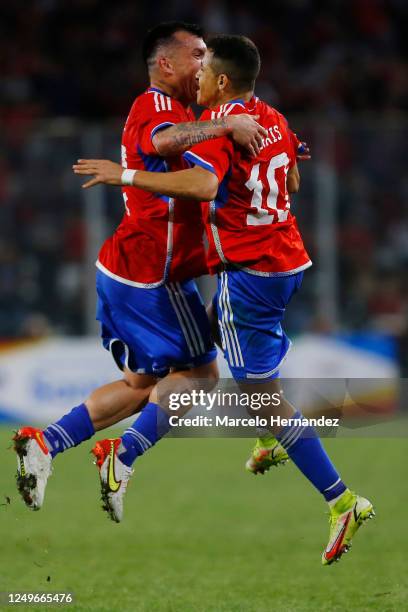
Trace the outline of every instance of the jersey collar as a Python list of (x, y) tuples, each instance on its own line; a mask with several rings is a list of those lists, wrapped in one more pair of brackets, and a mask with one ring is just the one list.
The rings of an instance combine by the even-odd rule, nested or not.
[(147, 91), (149, 92), (154, 91), (152, 92), (157, 92), (163, 95), (171, 97), (169, 94), (155, 87), (148, 87)]
[(244, 100), (240, 98), (236, 98), (229, 101), (228, 104), (232, 104), (239, 103), (245, 106), (245, 102)]
[(259, 98), (254, 94), (249, 101), (245, 102), (244, 99), (238, 98), (234, 99), (229, 101), (228, 104), (238, 103), (244, 106), (248, 105), (248, 106), (254, 103), (258, 102)]

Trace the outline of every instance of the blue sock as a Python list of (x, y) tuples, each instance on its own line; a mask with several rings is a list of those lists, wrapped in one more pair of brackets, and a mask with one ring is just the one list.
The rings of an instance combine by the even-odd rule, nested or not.
[[(284, 428), (276, 437), (287, 452), (290, 458), (298, 468), (318, 490), (325, 497), (326, 501), (330, 501), (338, 496), (345, 491), (347, 487), (342, 481), (339, 475), (327, 454), (314, 428), (308, 425), (301, 425), (291, 424)], [(304, 419), (303, 415), (298, 410), (290, 419)]]
[(95, 432), (92, 422), (85, 404), (72, 408), (71, 412), (65, 415), (58, 421), (48, 426), (43, 432), (47, 445), (53, 458), (59, 453), (77, 445), (93, 436)]
[(119, 452), (118, 456), (124, 464), (130, 467), (133, 464), (137, 457), (141, 455), (165, 435), (170, 431), (169, 416), (160, 406), (150, 401), (143, 409), (134, 423), (124, 433), (122, 437), (122, 444), (125, 449), (125, 452)]

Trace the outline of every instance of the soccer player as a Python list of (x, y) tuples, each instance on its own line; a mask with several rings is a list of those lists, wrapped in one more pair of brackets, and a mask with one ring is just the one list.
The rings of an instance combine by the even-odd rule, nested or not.
[[(110, 351), (117, 365), (123, 372), (123, 378), (95, 390), (88, 399), (42, 431), (32, 427), (21, 427), (14, 438), (18, 461), (17, 486), (28, 508), (37, 510), (42, 506), (46, 484), (56, 455), (90, 438), (96, 431), (113, 424), (144, 407), (158, 380), (175, 367), (184, 371), (170, 375), (179, 381), (196, 376), (213, 381), (217, 378), (216, 353), (211, 339), (207, 316), (193, 278), (207, 272), (202, 236), (204, 227), (199, 209), (191, 202), (171, 198), (160, 193), (151, 194), (135, 188), (123, 187), (124, 211), (123, 220), (112, 237), (103, 244), (97, 263), (97, 317), (100, 321), (104, 347)], [(135, 100), (124, 128), (122, 142), (122, 165), (126, 167), (156, 171), (177, 170), (187, 166), (180, 154), (195, 143), (222, 136), (232, 137), (253, 155), (258, 152), (263, 131), (252, 116), (224, 117), (203, 123), (195, 121), (188, 104), (196, 100), (197, 84), (196, 76), (206, 49), (200, 27), (180, 22), (159, 24), (149, 32), (144, 42), (143, 52), (150, 79), (149, 88)], [(142, 417), (123, 439), (141, 440), (146, 433), (137, 429), (156, 417), (160, 410), (150, 402), (144, 409)], [(107, 475), (111, 448), (98, 446), (98, 460), (103, 474)], [(131, 467), (117, 461), (122, 486), (116, 498), (122, 496)], [(114, 520), (121, 520), (120, 501)], [(154, 442), (143, 440), (145, 446)]]
[[(218, 274), (217, 309), (225, 356), (234, 377), (243, 388), (248, 389), (248, 383), (257, 382), (257, 391), (279, 392), (279, 368), (289, 349), (290, 342), (280, 325), (288, 302), (301, 285), (303, 273), (311, 264), (302, 242), (295, 219), (291, 214), (289, 191), (297, 191), (300, 181), (296, 163), (296, 154), (286, 120), (281, 114), (254, 96), (254, 84), (260, 68), (259, 54), (254, 44), (243, 36), (217, 36), (208, 41), (208, 47), (199, 76), (198, 103), (212, 109), (204, 112), (202, 120), (243, 113), (256, 114), (268, 133), (256, 158), (252, 159), (242, 150), (225, 137), (193, 147), (183, 155), (195, 167), (174, 173), (158, 174), (135, 171), (124, 174), (121, 167), (106, 160), (84, 160), (74, 167), (77, 173), (96, 175), (84, 187), (99, 183), (120, 184), (125, 179), (137, 187), (178, 197), (211, 198), (206, 213), (207, 231), (209, 242), (208, 263), (211, 271)], [(276, 437), (293, 462), (330, 505), (330, 531), (329, 542), (322, 555), (322, 564), (329, 565), (350, 548), (352, 537), (363, 522), (374, 515), (372, 503), (348, 489), (326, 453), (315, 431), (282, 395), (279, 415), (291, 419), (289, 426), (275, 429)]]

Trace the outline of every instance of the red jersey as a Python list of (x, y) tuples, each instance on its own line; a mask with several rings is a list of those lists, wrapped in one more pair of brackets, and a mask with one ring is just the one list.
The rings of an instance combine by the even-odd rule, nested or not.
[[(149, 193), (135, 187), (122, 188), (125, 208), (124, 216), (114, 235), (106, 240), (99, 254), (97, 267), (116, 280), (135, 286), (150, 288), (172, 281), (181, 281), (207, 273), (203, 240), (204, 228), (200, 206), (196, 201), (178, 200), (156, 193)], [(189, 164), (180, 156), (165, 159), (159, 156), (152, 143), (153, 136), (159, 130), (177, 123), (195, 121), (192, 111), (184, 107), (181, 103), (155, 88), (150, 87), (135, 100), (124, 127), (122, 139), (122, 167), (158, 172), (174, 171), (187, 168)]]
[(216, 173), (220, 183), (216, 198), (213, 202), (203, 205), (209, 243), (208, 264), (212, 274), (228, 263), (236, 264), (252, 273), (262, 275), (282, 275), (293, 274), (312, 265), (301, 238), (295, 218), (290, 211), (290, 199), (287, 189), (286, 180), (288, 171), (296, 162), (297, 139), (289, 128), (286, 120), (280, 113), (254, 96), (248, 103), (238, 100), (222, 105), (218, 109), (204, 112), (201, 119), (206, 120), (233, 114), (247, 113), (259, 116), (258, 122), (267, 129), (269, 136), (263, 139), (262, 148), (257, 158), (250, 158), (246, 151), (234, 145), (230, 138), (224, 137), (201, 143), (184, 154), (186, 160)]

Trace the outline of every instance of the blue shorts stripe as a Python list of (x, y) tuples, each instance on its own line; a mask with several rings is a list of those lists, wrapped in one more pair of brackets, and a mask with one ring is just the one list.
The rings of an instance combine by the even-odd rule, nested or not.
[(179, 305), (177, 300), (176, 293), (172, 287), (173, 286), (166, 286), (169, 296), (172, 305), (175, 312), (181, 328), (185, 339), (189, 348), (190, 354), (193, 357), (197, 355), (196, 347), (195, 346), (194, 341), (191, 337), (185, 319), (185, 315)]
[(233, 313), (228, 290), (228, 279), (227, 275), (224, 271), (221, 275), (221, 293), (220, 302), (222, 314), (222, 319), (225, 330), (231, 363), (235, 367), (243, 367), (244, 363), (238, 337), (235, 326)]
[(193, 342), (194, 347), (198, 355), (201, 351), (200, 340), (199, 334), (196, 329), (194, 317), (193, 317), (179, 283), (176, 283), (176, 285), (172, 284), (175, 296), (181, 312), (182, 312), (186, 322), (188, 331)]
[(184, 304), (186, 312), (189, 318), (197, 340), (200, 352), (204, 352), (205, 350), (203, 339), (200, 331), (191, 309), (184, 292), (180, 284), (181, 283), (176, 283), (177, 288)]
[(224, 302), (225, 296), (225, 286), (223, 272), (220, 277), (221, 283), (221, 288), (219, 300), (219, 304), (221, 315), (221, 326), (224, 331), (225, 349), (227, 354), (229, 358), (229, 363), (234, 367), (237, 365), (235, 361), (233, 352), (231, 348), (232, 344), (232, 340), (230, 335), (230, 331), (227, 325), (226, 318), (226, 310)]
[(232, 337), (234, 342), (235, 349), (237, 353), (237, 363), (238, 367), (244, 367), (244, 363), (240, 346), (239, 340), (235, 326), (234, 322), (234, 318), (231, 304), (230, 299), (228, 287), (228, 276), (229, 275), (225, 274), (225, 300), (227, 305), (227, 309), (229, 313), (229, 325), (232, 333)]
[(187, 301), (180, 287), (179, 291), (178, 285), (172, 284), (173, 289), (177, 304), (185, 322), (188, 333), (192, 341), (195, 353), (197, 355), (201, 354), (200, 339), (196, 332), (194, 327), (195, 321), (194, 317), (191, 312), (188, 305)]

